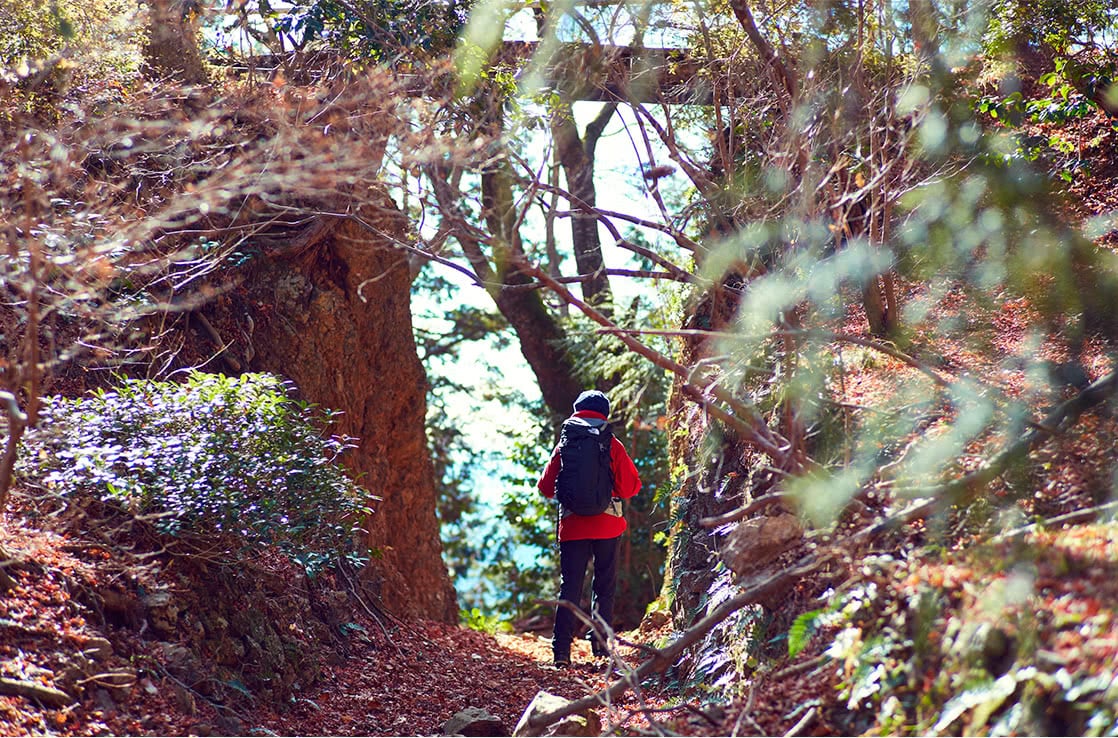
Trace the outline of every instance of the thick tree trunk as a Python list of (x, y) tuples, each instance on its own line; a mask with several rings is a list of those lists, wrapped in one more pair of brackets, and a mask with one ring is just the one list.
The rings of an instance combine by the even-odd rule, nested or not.
[[(458, 618), (456, 597), (441, 555), (434, 472), (425, 436), (427, 380), (414, 343), (410, 305), (411, 279), (405, 253), (384, 242), (356, 220), (328, 220), (316, 239), (294, 254), (266, 259), (236, 298), (221, 322), (239, 321), (242, 331), (240, 346), (252, 345), (250, 369), (278, 373), (293, 380), (305, 398), (324, 407), (343, 411), (332, 431), (357, 438), (358, 447), (349, 452), (347, 462), (358, 482), (381, 500), (371, 503), (375, 511), (367, 522), (368, 543), (374, 552), (369, 571), (385, 608), (395, 614), (454, 622)], [(360, 219), (387, 233), (403, 233), (406, 224), (387, 196), (380, 195), (375, 207), (365, 206)]]
[(880, 337), (886, 335), (888, 328), (888, 319), (881, 291), (880, 278), (875, 275), (863, 289), (863, 305), (870, 331), (875, 335)]
[(506, 287), (495, 298), (498, 309), (513, 328), (518, 338), (521, 352), (535, 376), (544, 401), (556, 418), (562, 418), (571, 412), (575, 400), (584, 387), (575, 377), (570, 358), (562, 346), (564, 335), (558, 323), (545, 307), (538, 292)]
[(200, 54), (198, 42), (200, 4), (191, 0), (148, 0), (149, 15), (148, 20), (148, 41), (143, 50), (146, 68), (146, 76), (154, 78), (170, 78), (189, 84), (202, 84), (209, 80)]

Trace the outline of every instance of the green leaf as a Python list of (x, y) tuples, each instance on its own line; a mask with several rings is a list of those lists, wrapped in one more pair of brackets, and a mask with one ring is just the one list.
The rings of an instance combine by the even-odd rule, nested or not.
[(480, 80), (487, 77), (486, 66), (493, 52), (501, 41), (506, 20), (511, 4), (508, 0), (484, 0), (474, 6), (458, 47), (453, 56), (459, 79), (457, 92), (461, 95), (470, 94)]
[(802, 614), (796, 618), (788, 632), (788, 652), (790, 658), (794, 658), (805, 648), (817, 629), (823, 610), (816, 610)]

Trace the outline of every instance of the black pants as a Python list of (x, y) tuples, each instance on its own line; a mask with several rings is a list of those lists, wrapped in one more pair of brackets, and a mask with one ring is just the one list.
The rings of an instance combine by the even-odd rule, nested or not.
[[(578, 605), (580, 604), (584, 578), (590, 558), (594, 558), (594, 572), (592, 584), (593, 598), (592, 611), (608, 624), (612, 624), (620, 537), (606, 539), (591, 539), (560, 542), (560, 562), (561, 578), (559, 599)], [(553, 650), (556, 655), (568, 656), (575, 629), (581, 622), (569, 607), (559, 606), (556, 611), (554, 626)]]

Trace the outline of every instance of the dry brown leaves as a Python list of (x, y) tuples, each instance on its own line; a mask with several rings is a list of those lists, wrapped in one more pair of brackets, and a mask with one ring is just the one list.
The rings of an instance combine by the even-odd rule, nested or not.
[[(100, 618), (75, 597), (80, 590), (96, 582), (102, 566), (117, 566), (107, 551), (74, 544), (64, 536), (36, 530), (17, 515), (9, 515), (0, 534), (0, 545), (25, 566), (12, 573), (19, 585), (0, 597), (0, 676), (63, 689), (79, 698), (71, 707), (52, 709), (20, 696), (0, 695), (0, 735), (46, 733), (58, 735), (186, 735), (241, 734), (320, 735), (439, 735), (446, 720), (467, 707), (482, 708), (501, 719), (510, 732), (537, 691), (544, 690), (573, 699), (604, 688), (610, 675), (605, 661), (592, 659), (587, 642), (574, 644), (575, 666), (563, 670), (552, 667), (550, 643), (546, 637), (528, 634), (488, 634), (441, 623), (422, 621), (403, 622), (387, 616), (373, 617), (357, 608), (346, 628), (348, 642), (330, 658), (319, 679), (282, 705), (245, 701), (235, 705), (218, 706), (153, 666), (161, 656), (158, 641), (142, 630), (94, 624)], [(643, 693), (643, 704), (630, 696), (599, 711), (604, 725), (628, 726), (647, 725), (639, 709), (663, 707), (664, 696), (655, 689)], [(82, 653), (103, 636), (112, 644), (112, 655), (97, 657)], [(638, 661), (630, 649), (624, 648), (617, 656), (632, 667)], [(122, 684), (111, 684), (106, 674), (129, 674)], [(65, 675), (77, 667), (82, 673)]]

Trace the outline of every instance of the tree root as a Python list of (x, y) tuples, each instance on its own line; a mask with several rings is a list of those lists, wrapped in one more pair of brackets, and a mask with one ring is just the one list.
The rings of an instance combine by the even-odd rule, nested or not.
[(58, 708), (64, 707), (76, 702), (69, 694), (57, 689), (32, 682), (0, 677), (0, 694), (23, 697), (29, 699), (35, 700), (46, 706)]

